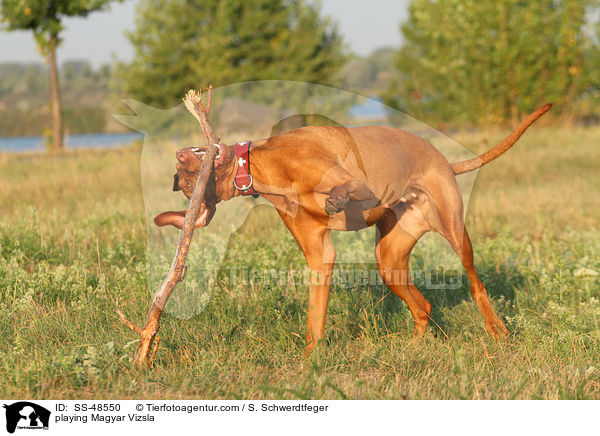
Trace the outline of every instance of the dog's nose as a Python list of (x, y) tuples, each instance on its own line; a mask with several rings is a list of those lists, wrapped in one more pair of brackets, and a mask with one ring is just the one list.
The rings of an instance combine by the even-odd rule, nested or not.
[(176, 157), (179, 162), (184, 163), (185, 163), (185, 155), (183, 151), (182, 150), (178, 150), (176, 153)]

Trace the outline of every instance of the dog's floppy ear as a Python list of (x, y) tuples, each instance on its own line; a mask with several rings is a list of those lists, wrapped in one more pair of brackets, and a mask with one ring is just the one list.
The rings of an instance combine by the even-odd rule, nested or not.
[(181, 188), (179, 184), (179, 178), (178, 173), (175, 173), (174, 176), (173, 191), (180, 191), (181, 189)]
[(217, 168), (223, 165), (229, 164), (233, 157), (233, 152), (230, 147), (221, 144), (218, 155), (214, 162), (214, 167)]

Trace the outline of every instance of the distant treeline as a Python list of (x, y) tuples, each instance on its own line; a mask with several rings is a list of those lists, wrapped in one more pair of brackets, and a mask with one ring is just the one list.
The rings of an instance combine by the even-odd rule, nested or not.
[[(88, 61), (66, 61), (59, 67), (65, 129), (67, 133), (90, 133), (125, 130), (127, 129), (115, 121), (111, 116), (119, 99), (127, 96), (115, 83), (114, 72), (112, 66), (106, 65), (94, 69)], [(47, 66), (41, 63), (0, 63), (0, 136), (35, 136), (49, 134), (50, 118), (48, 70)], [(392, 47), (375, 50), (370, 56), (351, 56), (343, 67), (340, 81), (336, 85), (364, 95), (379, 95), (384, 93), (393, 74), (393, 62), (395, 51)]]
[[(43, 63), (2, 63), (0, 67), (0, 136), (36, 136), (49, 134), (50, 118), (48, 68)], [(118, 125), (112, 122), (109, 105), (110, 97), (111, 67), (107, 65), (94, 69), (88, 61), (67, 61), (60, 68), (60, 83), (62, 92), (63, 110), (65, 121), (65, 132), (70, 133), (90, 133), (119, 129)]]
[(344, 88), (352, 91), (371, 96), (379, 96), (387, 91), (390, 81), (394, 77), (395, 71), (395, 66), (394, 64), (397, 50), (391, 47), (385, 47), (374, 50), (369, 56), (360, 56), (356, 55), (351, 57), (342, 69), (343, 84)]
[[(0, 98), (10, 95), (31, 94), (49, 92), (48, 73), (48, 67), (41, 63), (1, 63), (0, 68)], [(110, 80), (111, 70), (110, 65), (104, 65), (95, 70), (88, 61), (66, 61), (59, 67), (61, 87), (64, 92), (84, 92), (88, 89), (101, 90), (108, 90)]]

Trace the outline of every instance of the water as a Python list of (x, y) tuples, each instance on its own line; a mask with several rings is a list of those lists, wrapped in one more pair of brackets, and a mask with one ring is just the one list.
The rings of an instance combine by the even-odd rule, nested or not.
[(356, 118), (381, 119), (386, 118), (387, 114), (386, 110), (386, 106), (379, 100), (375, 97), (370, 97), (361, 104), (353, 106), (349, 112), (351, 116)]
[[(76, 134), (65, 136), (65, 145), (67, 149), (90, 148), (108, 148), (126, 145), (130, 145), (134, 141), (143, 139), (143, 134), (135, 132), (129, 133), (105, 133), (83, 134)], [(30, 136), (26, 137), (0, 137), (0, 152), (13, 152), (36, 151), (41, 151), (45, 150), (44, 142), (46, 138), (39, 136)]]

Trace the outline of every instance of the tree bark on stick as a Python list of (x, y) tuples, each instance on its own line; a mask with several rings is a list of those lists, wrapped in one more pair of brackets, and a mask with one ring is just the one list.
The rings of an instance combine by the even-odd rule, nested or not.
[(52, 145), (52, 149), (59, 151), (63, 150), (63, 127), (61, 105), (59, 84), (58, 71), (56, 57), (57, 35), (52, 35), (50, 39), (50, 45), (48, 54), (48, 58), (50, 79), (51, 101), (52, 127), (52, 134), (53, 140)]
[(144, 367), (150, 364), (158, 345), (152, 347), (156, 337), (158, 343), (157, 333), (160, 327), (160, 318), (166, 303), (176, 285), (181, 281), (185, 268), (185, 263), (191, 242), (196, 222), (204, 199), (207, 183), (213, 171), (215, 157), (218, 150), (218, 139), (215, 135), (208, 121), (212, 95), (212, 85), (208, 90), (208, 101), (205, 109), (201, 103), (202, 93), (190, 90), (184, 99), (185, 106), (200, 123), (209, 145), (202, 162), (200, 171), (188, 207), (176, 252), (167, 276), (154, 296), (145, 324), (141, 329), (132, 323), (117, 309), (122, 322), (137, 333), (140, 338), (134, 364), (139, 367)]

